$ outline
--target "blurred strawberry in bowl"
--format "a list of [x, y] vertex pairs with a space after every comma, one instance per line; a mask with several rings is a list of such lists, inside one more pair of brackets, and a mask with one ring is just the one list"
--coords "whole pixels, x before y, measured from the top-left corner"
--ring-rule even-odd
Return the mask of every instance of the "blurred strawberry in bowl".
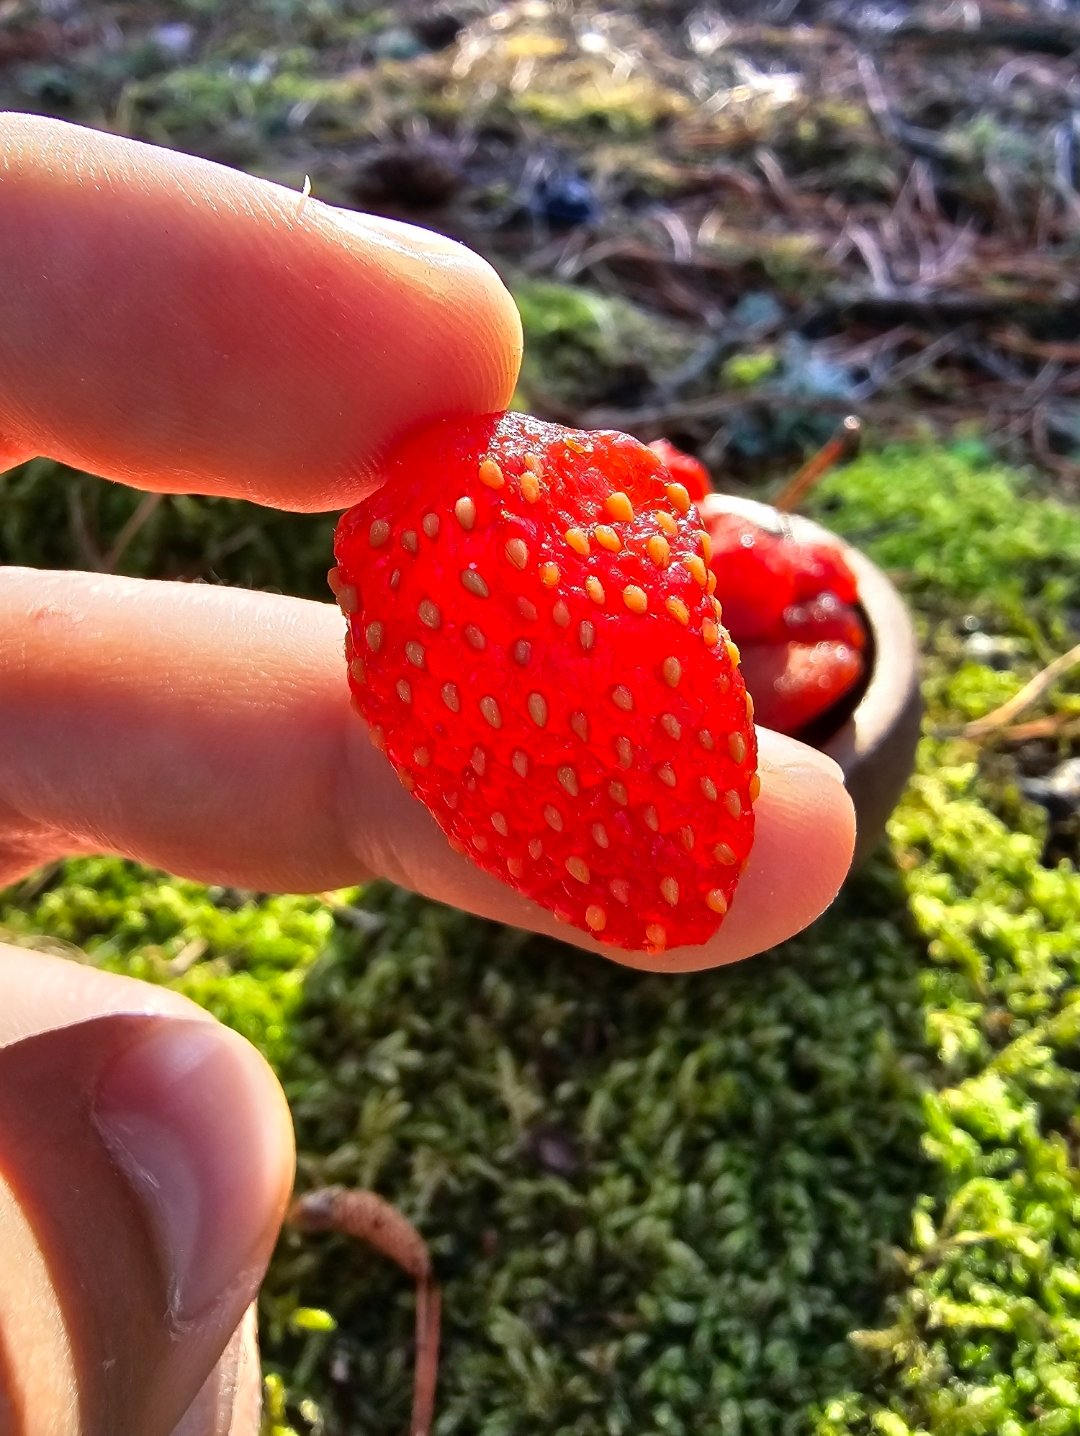
[[[753, 500], [697, 490], [696, 502], [712, 546], [710, 561], [725, 625], [740, 651], [742, 675], [754, 702], [756, 722], [803, 739], [835, 759], [843, 770], [859, 816], [858, 854], [865, 854], [876, 841], [911, 772], [921, 719], [918, 648], [907, 607], [888, 577], [861, 552], [807, 518]], [[663, 440], [653, 446], [669, 467], [685, 461], [680, 480], [693, 492], [694, 476], [708, 473], [699, 462]]]

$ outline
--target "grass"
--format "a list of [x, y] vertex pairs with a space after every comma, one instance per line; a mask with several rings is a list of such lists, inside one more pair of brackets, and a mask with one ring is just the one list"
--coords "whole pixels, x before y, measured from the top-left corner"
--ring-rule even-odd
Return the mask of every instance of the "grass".
[[[1064, 643], [1080, 565], [1080, 515], [1046, 502], [971, 442], [948, 449], [892, 449], [869, 455], [821, 486], [816, 514], [861, 542], [904, 583], [926, 644], [929, 721], [916, 776], [891, 825], [890, 841], [813, 930], [755, 961], [724, 971], [677, 978], [636, 975], [379, 885], [324, 900], [211, 890], [107, 858], [68, 863], [0, 896], [0, 931], [183, 990], [258, 1043], [279, 1071], [297, 1120], [301, 1183], [370, 1184], [410, 1213], [430, 1241], [447, 1298], [438, 1433], [701, 1436], [1050, 1436], [1075, 1430], [1080, 1414], [1080, 1186], [1075, 1165], [1080, 1034], [1080, 880], [1071, 864], [1045, 865], [1045, 819], [1019, 795], [1012, 759], [940, 733], [998, 703]], [[270, 1436], [400, 1432], [408, 1418], [412, 1293], [398, 1273], [362, 1249], [286, 1233], [261, 1301]], [[174, 573], [210, 544], [215, 577], [312, 593], [320, 585], [326, 520], [272, 518], [246, 546], [229, 551], [228, 536], [252, 523], [245, 505], [168, 500], [128, 551], [123, 566], [139, 572], [174, 554]], [[60, 477], [39, 463], [8, 479], [4, 540], [29, 561], [70, 562], [75, 531], [106, 547], [137, 500], [102, 486], [84, 488], [81, 527], [41, 521], [57, 507]], [[1006, 642], [1014, 667], [1004, 673], [971, 660], [964, 643], [973, 624]], [[1050, 704], [1060, 714], [1080, 711], [1076, 684], [1063, 683]]]

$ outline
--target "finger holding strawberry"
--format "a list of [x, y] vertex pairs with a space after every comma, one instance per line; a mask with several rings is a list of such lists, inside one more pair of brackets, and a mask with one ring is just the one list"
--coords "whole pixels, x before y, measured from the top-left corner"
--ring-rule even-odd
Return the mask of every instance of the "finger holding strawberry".
[[[374, 491], [397, 444], [443, 416], [500, 412], [513, 392], [521, 335], [509, 296], [483, 262], [438, 237], [345, 213], [220, 167], [32, 117], [11, 119], [1, 223], [12, 222], [1, 277], [0, 447], [10, 462], [45, 453], [144, 489], [235, 495], [289, 510], [344, 508]], [[116, 852], [201, 880], [260, 890], [322, 891], [377, 875], [482, 915], [560, 937], [619, 960], [669, 970], [728, 962], [773, 945], [811, 921], [834, 896], [852, 856], [853, 810], [834, 763], [760, 729], [753, 845], [730, 912], [707, 940], [652, 953], [613, 945], [615, 893], [606, 928], [573, 927], [454, 848], [352, 711], [342, 668], [342, 620], [335, 606], [225, 588], [8, 568], [0, 575], [0, 872], [2, 882], [70, 852]], [[648, 542], [672, 536], [635, 527], [661, 506], [639, 505], [631, 522], [609, 513], [589, 533], [590, 559], [576, 553], [562, 528], [557, 568], [580, 583], [603, 552], [608, 527], [649, 567]], [[603, 610], [580, 587], [560, 596], [532, 569], [554, 625], [557, 599], [589, 604], [598, 632], [619, 614], [638, 636], [652, 635], [660, 610], [637, 616], [620, 593], [605, 594]], [[673, 639], [705, 654], [706, 589], [691, 577], [695, 628], [663, 611]], [[73, 282], [72, 245], [113, 301], [96, 308]], [[648, 880], [652, 902], [665, 875], [635, 857], [621, 875], [633, 886]], [[688, 563], [695, 523], [672, 516]], [[576, 684], [561, 673], [546, 684], [549, 702]], [[639, 793], [632, 808], [648, 829], [650, 800]], [[612, 860], [597, 852], [592, 865], [612, 882]], [[607, 699], [604, 722], [633, 718]], [[445, 507], [463, 495], [446, 480]], [[662, 892], [651, 922], [669, 916]], [[718, 773], [718, 794], [734, 786]]]
[[[766, 722], [795, 733], [831, 705], [860, 674], [863, 630], [853, 608], [854, 582], [838, 552], [769, 532], [745, 517], [710, 508], [705, 527], [683, 478], [704, 499], [705, 469], [664, 440], [646, 447], [624, 433], [574, 431], [514, 413], [447, 422], [412, 433], [383, 460], [381, 489], [346, 514], [338, 527], [330, 583], [349, 622], [346, 650], [353, 703], [405, 790], [426, 807], [455, 851], [568, 926], [612, 948], [664, 962], [670, 950], [704, 948], [722, 927], [754, 841], [754, 803], [760, 793], [752, 691], [760, 694]], [[724, 624], [750, 642], [742, 672], [739, 652]]]
[[656, 454], [625, 434], [576, 432], [510, 413], [425, 430], [394, 451], [384, 470], [386, 486], [347, 514], [338, 529], [333, 587], [351, 623], [347, 648], [354, 702], [406, 788], [425, 804], [457, 850], [570, 924], [615, 946], [659, 956], [670, 947], [702, 945], [720, 927], [752, 846], [754, 801], [760, 789], [752, 713], [707, 567], [712, 546], [686, 490]]

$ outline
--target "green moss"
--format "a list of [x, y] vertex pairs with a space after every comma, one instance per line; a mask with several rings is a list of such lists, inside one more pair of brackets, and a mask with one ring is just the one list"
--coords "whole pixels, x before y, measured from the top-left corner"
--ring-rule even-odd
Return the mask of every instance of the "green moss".
[[722, 367], [721, 376], [726, 386], [733, 388], [751, 388], [775, 374], [780, 362], [774, 349], [760, 349], [737, 355], [727, 360]]
[[196, 65], [168, 70], [145, 80], [131, 81], [119, 100], [119, 120], [125, 132], [160, 142], [210, 148], [220, 144], [223, 134], [235, 144], [246, 140], [253, 159], [260, 154], [267, 140], [280, 139], [289, 131], [291, 113], [301, 108], [312, 128], [318, 128], [319, 110], [338, 110], [354, 101], [356, 86], [349, 78], [313, 74], [302, 49], [278, 57], [272, 65], [261, 66], [258, 60], [217, 58]]
[[[324, 901], [209, 890], [109, 860], [71, 862], [0, 897], [0, 926], [19, 941], [84, 948], [92, 960], [181, 988], [254, 1039], [278, 1066], [297, 1121], [301, 1181], [372, 1184], [420, 1222], [445, 1285], [447, 1333], [439, 1396], [439, 1433], [719, 1436], [1038, 1436], [1075, 1430], [1080, 1369], [1080, 1191], [1075, 1164], [1080, 1040], [1080, 881], [1073, 866], [1042, 866], [1043, 818], [1021, 799], [995, 757], [958, 738], [926, 737], [916, 778], [892, 822], [890, 844], [813, 929], [771, 954], [729, 970], [677, 979], [636, 975], [378, 885]], [[1000, 703], [1066, 637], [1064, 613], [1076, 606], [1080, 521], [970, 446], [873, 452], [821, 485], [818, 514], [866, 544], [909, 587], [925, 634], [930, 727], [939, 732]], [[407, 1421], [412, 1292], [394, 1269], [344, 1243], [285, 1234], [262, 1299], [269, 1433], [390, 1433]], [[581, 294], [534, 291], [533, 336], [602, 333], [605, 318]], [[313, 529], [297, 558], [267, 539], [247, 576], [299, 591], [314, 583], [319, 536]], [[246, 509], [198, 502], [167, 513], [182, 547], [223, 537]], [[987, 669], [965, 653], [965, 617], [971, 613], [1005, 641], [1016, 671]], [[16, 477], [20, 499], [19, 543], [32, 542], [32, 513], [57, 491], [41, 470]], [[164, 537], [150, 533], [128, 553], [134, 567], [162, 560]], [[47, 557], [60, 563], [71, 531], [53, 524]], [[1051, 704], [1076, 704], [1076, 684], [1064, 683]], [[91, 510], [110, 533], [123, 514]]]
[[612, 56], [568, 37], [551, 13], [519, 11], [509, 24], [490, 31], [470, 55], [467, 68], [444, 64], [438, 56], [419, 62], [415, 72], [425, 80], [421, 102], [427, 112], [446, 120], [462, 119], [469, 123], [506, 124], [542, 133], [548, 139], [588, 152], [598, 143], [623, 142], [632, 155], [630, 142], [654, 144], [658, 130], [695, 111], [682, 74], [667, 78], [653, 67], [612, 65]]
[[702, 247], [712, 261], [730, 271], [734, 281], [756, 289], [769, 286], [788, 298], [804, 301], [825, 292], [836, 279], [836, 266], [812, 235], [773, 233], [740, 225], [737, 221], [727, 225], [717, 224]]
[[[447, 1294], [438, 1432], [525, 1436], [1051, 1436], [1080, 1428], [1080, 1123], [1080, 881], [1072, 865], [1044, 866], [1044, 817], [1019, 795], [1012, 756], [940, 735], [996, 706], [1075, 637], [1068, 615], [1080, 608], [1080, 519], [969, 444], [874, 451], [821, 485], [814, 511], [874, 553], [911, 594], [925, 648], [928, 735], [886, 848], [809, 933], [749, 965], [683, 979], [640, 977], [380, 886], [323, 900], [211, 890], [109, 859], [65, 863], [0, 896], [0, 933], [183, 990], [256, 1042], [279, 1070], [297, 1120], [301, 1182], [369, 1183], [413, 1214], [430, 1240]], [[680, 195], [690, 167], [737, 164], [756, 180], [762, 148], [797, 185], [810, 171], [833, 197], [896, 196], [911, 156], [882, 142], [862, 101], [790, 96], [782, 83], [738, 87], [718, 56], [717, 106], [703, 105], [689, 65], [660, 65], [663, 36], [611, 30], [618, 54], [644, 57], [626, 80], [533, 6], [459, 52], [364, 67], [365, 48], [398, 14], [357, 0], [183, 0], [169, 11], [198, 27], [190, 62], [176, 67], [147, 41], [145, 5], [114, 0], [119, 42], [6, 68], [2, 99], [196, 149], [296, 184], [310, 168], [321, 196], [351, 201], [348, 162], [373, 136], [410, 133], [418, 115], [471, 144], [486, 128], [581, 162], [622, 223], [619, 194]], [[235, 502], [143, 497], [40, 460], [0, 479], [0, 560], [239, 584], [323, 598], [332, 518], [275, 514]], [[286, 1233], [261, 1300], [269, 1433], [380, 1436], [406, 1427], [413, 1301], [407, 1283], [367, 1251]], [[520, 398], [583, 406], [679, 368], [702, 334], [578, 285], [516, 281], [530, 353]], [[703, 247], [732, 295], [767, 284], [799, 303], [833, 292], [842, 272], [814, 232], [763, 226], [734, 205]], [[961, 209], [995, 215], [1001, 199], [985, 176], [1001, 173], [1021, 212], [1038, 199], [1052, 149], [1019, 127], [981, 116], [944, 125], [943, 194]], [[518, 152], [479, 191], [488, 208], [516, 201]], [[1000, 639], [1004, 670], [978, 663], [966, 639], [973, 625]], [[1080, 713], [1075, 676], [1047, 696], [1044, 712]], [[763, 354], [731, 360], [725, 383], [758, 381]], [[989, 276], [988, 289], [1007, 298], [1027, 280]]]
[[976, 193], [981, 190], [987, 199], [995, 193], [986, 176], [1007, 171], [1015, 178], [1015, 183], [1027, 204], [1037, 202], [1053, 169], [1053, 147], [1037, 129], [1028, 128], [1013, 117], [1011, 123], [1005, 123], [992, 112], [981, 111], [946, 128], [942, 136], [942, 149], [956, 172], [963, 173]]
[[40, 458], [0, 476], [0, 560], [50, 568], [105, 569], [119, 573], [273, 589], [303, 597], [325, 599], [328, 556], [331, 552], [334, 515], [297, 515], [265, 509], [242, 501], [174, 496], [151, 500], [144, 494], [81, 474]]
[[[1080, 1349], [1080, 1187], [1073, 1158], [1080, 1050], [1080, 886], [1074, 866], [1042, 866], [1043, 825], [1038, 812], [999, 792], [994, 769], [970, 743], [926, 739], [920, 755], [919, 773], [891, 825], [892, 848], [929, 961], [918, 982], [932, 1067], [923, 1099], [922, 1151], [933, 1163], [935, 1180], [914, 1210], [902, 1287], [891, 1303], [891, 1323], [855, 1337], [877, 1375], [862, 1393], [826, 1404], [816, 1434], [1030, 1432], [1075, 1430]], [[871, 456], [825, 483], [817, 502], [838, 525], [869, 538], [877, 559], [901, 571], [923, 614], [930, 643], [928, 698], [935, 723], [958, 722], [987, 711], [1012, 693], [1046, 650], [1061, 641], [1080, 575], [1080, 514], [1024, 493], [1025, 483], [970, 447], [900, 451]], [[1003, 673], [956, 659], [958, 621], [972, 607], [996, 630], [1012, 638], [1019, 671]]]
[[103, 967], [174, 987], [201, 1004], [259, 1046], [273, 1062], [281, 1063], [290, 1054], [296, 1037], [292, 1017], [302, 996], [305, 972], [322, 952], [333, 928], [333, 915], [324, 900], [308, 897], [259, 897], [230, 889], [206, 888], [107, 857], [60, 864], [0, 900], [0, 940], [57, 951], [81, 951]]
[[639, 77], [621, 83], [605, 77], [601, 80], [550, 86], [528, 87], [516, 100], [517, 111], [556, 133], [563, 131], [576, 135], [586, 132], [608, 132], [624, 139], [644, 137], [654, 131], [657, 125], [687, 112], [691, 108], [685, 97], [662, 88]]
[[558, 397], [579, 407], [602, 399], [612, 383], [674, 368], [692, 353], [696, 339], [690, 328], [622, 299], [582, 287], [548, 281], [511, 279], [511, 288], [522, 316], [526, 355], [520, 386], [525, 405], [533, 393], [542, 398]]

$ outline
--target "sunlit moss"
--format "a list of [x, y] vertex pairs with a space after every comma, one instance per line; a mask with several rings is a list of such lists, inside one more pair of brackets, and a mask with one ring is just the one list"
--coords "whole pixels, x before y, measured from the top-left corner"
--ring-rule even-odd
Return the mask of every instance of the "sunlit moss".
[[659, 372], [674, 369], [691, 354], [699, 338], [690, 326], [661, 317], [618, 296], [608, 296], [588, 288], [549, 281], [522, 279], [511, 284], [521, 314], [525, 338], [525, 358], [520, 387], [526, 401], [532, 392], [545, 399], [557, 396], [578, 405], [604, 398], [614, 384], [633, 382], [634, 366]]

